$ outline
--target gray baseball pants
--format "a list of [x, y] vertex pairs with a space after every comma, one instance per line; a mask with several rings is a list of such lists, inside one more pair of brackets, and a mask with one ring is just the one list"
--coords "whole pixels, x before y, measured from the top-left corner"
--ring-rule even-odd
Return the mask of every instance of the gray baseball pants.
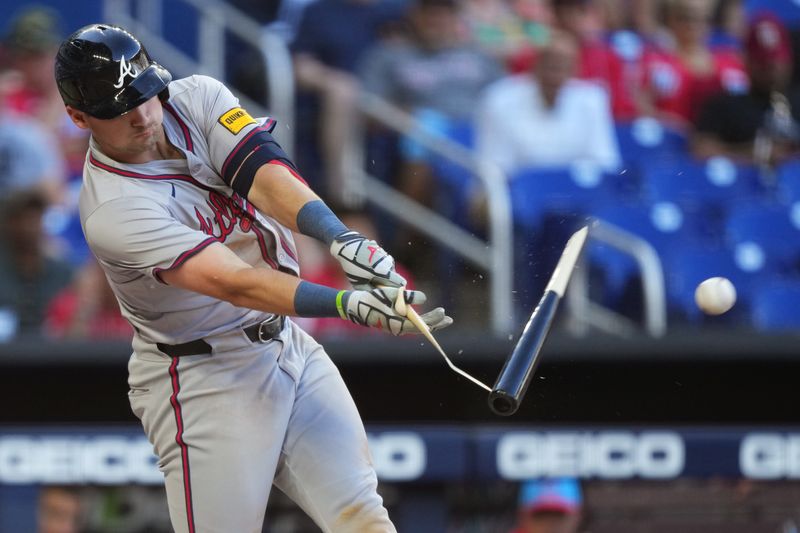
[[260, 533], [272, 483], [290, 497], [326, 532], [381, 533], [396, 532], [377, 492], [377, 478], [371, 460], [365, 431], [355, 405], [339, 373], [323, 348], [289, 319], [277, 340], [253, 344], [240, 329], [205, 339], [212, 346], [212, 353], [171, 358], [136, 336], [129, 365], [130, 404], [135, 415], [141, 420], [164, 474], [171, 521], [177, 533]]

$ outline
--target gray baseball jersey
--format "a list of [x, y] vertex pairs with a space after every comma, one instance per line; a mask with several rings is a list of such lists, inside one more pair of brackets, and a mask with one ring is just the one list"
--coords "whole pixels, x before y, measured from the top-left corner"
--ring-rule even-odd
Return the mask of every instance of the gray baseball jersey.
[[[220, 82], [202, 75], [170, 82], [168, 100], [163, 103], [163, 127], [170, 142], [185, 155], [185, 159], [157, 160], [142, 164], [121, 164], [104, 155], [93, 140], [86, 158], [80, 208], [86, 239], [109, 279], [123, 313], [135, 328], [129, 375], [131, 405], [160, 458], [174, 529], [181, 532], [260, 532], [272, 481], [305, 509], [324, 531], [394, 532], [380, 498], [361, 419], [338, 372], [322, 348], [289, 320], [274, 340], [254, 343], [241, 329], [270, 316], [164, 283], [159, 273], [177, 267], [213, 242], [222, 242], [248, 264], [298, 274], [298, 263], [291, 231], [259, 211], [231, 188], [252, 169], [246, 161], [259, 147], [251, 143], [261, 132], [272, 131], [274, 120], [254, 121]], [[210, 352], [170, 358], [163, 346], [183, 344], [200, 339], [210, 346]]]
[[169, 138], [186, 156], [185, 160], [157, 160], [142, 164], [120, 164], [103, 155], [92, 139], [84, 171], [85, 179], [80, 198], [81, 219], [89, 245], [108, 275], [125, 317], [131, 321], [138, 335], [147, 341], [176, 344], [226, 331], [262, 314], [193, 292], [164, 285], [158, 276], [161, 271], [177, 267], [194, 254], [213, 242], [222, 242], [249, 264], [299, 273], [293, 237], [288, 229], [260, 213], [231, 189], [221, 176], [237, 150], [251, 135], [262, 129], [272, 131], [275, 121], [267, 118], [262, 125], [250, 118], [230, 92], [219, 82], [205, 76], [194, 76], [169, 84], [170, 98], [164, 105], [164, 127]]

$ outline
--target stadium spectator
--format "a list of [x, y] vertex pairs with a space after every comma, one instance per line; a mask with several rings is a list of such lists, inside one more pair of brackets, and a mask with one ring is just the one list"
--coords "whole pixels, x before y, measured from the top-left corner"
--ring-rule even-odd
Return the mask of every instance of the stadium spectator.
[[[342, 188], [347, 170], [347, 148], [355, 142], [354, 125], [357, 113], [356, 104], [361, 88], [355, 71], [364, 51], [374, 44], [388, 27], [402, 16], [401, 5], [389, 0], [319, 0], [305, 8], [296, 38], [292, 46], [295, 75], [298, 89], [309, 94], [300, 96], [298, 113], [305, 116], [299, 121], [298, 144], [300, 166], [312, 173], [315, 166], [307, 164], [312, 155], [301, 152], [318, 146], [321, 158], [323, 179], [317, 188], [332, 202], [341, 201]], [[312, 102], [308, 95], [316, 96]]]
[[38, 122], [13, 112], [8, 105], [8, 95], [15, 83], [12, 79], [14, 74], [0, 66], [0, 186], [5, 194], [20, 189], [36, 188], [43, 192], [51, 202], [61, 200], [65, 174], [64, 162], [59, 153], [57, 139]]
[[537, 49], [546, 43], [549, 36], [548, 28], [552, 21], [552, 11], [547, 0], [466, 0], [461, 3], [461, 14], [465, 21], [469, 38], [480, 48], [504, 64], [513, 65], [516, 55], [528, 53], [529, 49]]
[[130, 325], [120, 312], [119, 305], [100, 267], [94, 260], [90, 260], [76, 276], [74, 283], [56, 296], [48, 307], [46, 322], [46, 334], [56, 338], [119, 339], [131, 339], [133, 331]]
[[574, 78], [578, 59], [578, 48], [574, 38], [566, 32], [555, 30], [549, 43], [542, 50], [533, 73], [507, 77], [495, 83], [488, 88], [478, 109], [476, 139], [478, 153], [484, 158], [495, 163], [508, 174], [523, 167], [540, 166], [566, 166], [576, 161], [592, 163], [607, 171], [615, 170], [621, 162], [606, 92], [595, 84]]
[[597, 0], [553, 0], [556, 27], [572, 35], [578, 42], [578, 54], [577, 76], [582, 79], [595, 82], [605, 88], [609, 95], [614, 116], [619, 119], [628, 119], [638, 115], [637, 92], [638, 87], [628, 79], [622, 60], [604, 40], [606, 30], [601, 7]]
[[704, 102], [722, 91], [734, 93], [747, 91], [748, 80], [739, 56], [728, 47], [713, 49], [708, 46], [713, 5], [710, 0], [668, 0], [665, 5], [666, 33], [661, 37], [661, 51], [648, 61], [645, 85], [648, 111], [678, 127], [688, 127], [696, 117]]
[[34, 119], [55, 136], [67, 167], [68, 176], [77, 179], [81, 176], [82, 168], [88, 144], [88, 135], [74, 125], [64, 112], [64, 107], [53, 78], [54, 59], [61, 40], [60, 19], [57, 12], [44, 6], [29, 6], [13, 18], [3, 41], [4, 67], [9, 69], [6, 84], [6, 106], [13, 113], [27, 120]]
[[59, 18], [56, 11], [42, 6], [31, 6], [22, 10], [11, 22], [4, 40], [4, 50], [9, 67], [20, 74], [21, 78], [19, 85], [9, 96], [9, 106], [19, 113], [33, 117], [50, 126], [61, 123], [63, 118], [63, 103], [60, 99], [53, 77], [54, 59], [60, 41]]
[[[72, 268], [64, 262], [46, 253], [44, 234], [42, 230], [42, 219], [47, 203], [45, 198], [38, 190], [26, 190], [7, 195], [0, 204], [0, 309], [6, 310], [4, 317], [15, 321], [16, 333], [20, 335], [39, 335], [45, 316], [45, 310], [53, 298], [72, 281]], [[10, 327], [4, 323], [4, 328]]]
[[37, 511], [37, 533], [77, 533], [81, 530], [83, 507], [79, 493], [75, 488], [64, 486], [43, 486], [39, 492]]
[[659, 0], [599, 0], [599, 6], [602, 12], [602, 16], [605, 31], [611, 34], [620, 31], [632, 32], [644, 39], [649, 39], [658, 29], [657, 13], [660, 4]]
[[714, 9], [712, 20], [712, 30], [710, 38], [710, 45], [713, 47], [727, 47], [740, 52], [741, 44], [745, 38], [747, 27], [747, 18], [743, 0], [718, 0]]
[[[601, 7], [597, 0], [552, 0], [553, 11], [555, 17], [554, 22], [556, 27], [570, 34], [578, 41], [580, 52], [579, 74], [588, 77], [595, 77], [600, 80], [607, 80], [606, 66], [603, 62], [607, 60], [605, 56], [591, 56], [590, 45], [601, 44], [606, 29]], [[602, 62], [596, 62], [596, 58], [601, 58]]]
[[[417, 0], [410, 10], [409, 17], [410, 32], [407, 39], [402, 42], [383, 43], [367, 51], [361, 71], [365, 89], [405, 109], [414, 115], [422, 129], [432, 133], [444, 133], [457, 125], [469, 122], [482, 90], [503, 73], [501, 66], [492, 58], [464, 40], [456, 0]], [[403, 162], [400, 172], [399, 188], [417, 200], [425, 202], [429, 199], [430, 171], [427, 165], [428, 153], [421, 145], [405, 137], [400, 143], [400, 152]]]
[[800, 132], [800, 91], [790, 88], [793, 57], [788, 30], [778, 19], [770, 15], [761, 15], [753, 20], [748, 29], [745, 41], [745, 57], [750, 83], [750, 90], [741, 94], [721, 94], [706, 102], [696, 123], [696, 132], [691, 140], [694, 154], [701, 158], [722, 155], [746, 162], [755, 162], [762, 165], [771, 166], [798, 152], [798, 143]]
[[571, 478], [553, 478], [555, 479], [532, 480], [521, 483], [517, 519], [517, 527], [510, 533], [577, 533], [581, 521], [582, 503], [582, 496], [579, 482]]

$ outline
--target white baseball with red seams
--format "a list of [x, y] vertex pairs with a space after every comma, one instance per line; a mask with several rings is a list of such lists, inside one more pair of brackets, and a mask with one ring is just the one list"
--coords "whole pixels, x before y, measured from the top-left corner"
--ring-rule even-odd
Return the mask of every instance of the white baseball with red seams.
[[729, 279], [722, 277], [712, 277], [700, 283], [695, 291], [695, 301], [699, 308], [705, 313], [711, 315], [720, 315], [730, 310], [736, 302], [736, 289]]

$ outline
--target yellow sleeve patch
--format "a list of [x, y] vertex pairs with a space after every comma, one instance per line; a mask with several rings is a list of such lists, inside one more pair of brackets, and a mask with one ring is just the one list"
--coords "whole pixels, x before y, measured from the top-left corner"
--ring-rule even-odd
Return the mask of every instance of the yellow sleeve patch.
[[236, 136], [246, 125], [257, 123], [242, 107], [237, 107], [228, 111], [218, 118], [218, 122]]

